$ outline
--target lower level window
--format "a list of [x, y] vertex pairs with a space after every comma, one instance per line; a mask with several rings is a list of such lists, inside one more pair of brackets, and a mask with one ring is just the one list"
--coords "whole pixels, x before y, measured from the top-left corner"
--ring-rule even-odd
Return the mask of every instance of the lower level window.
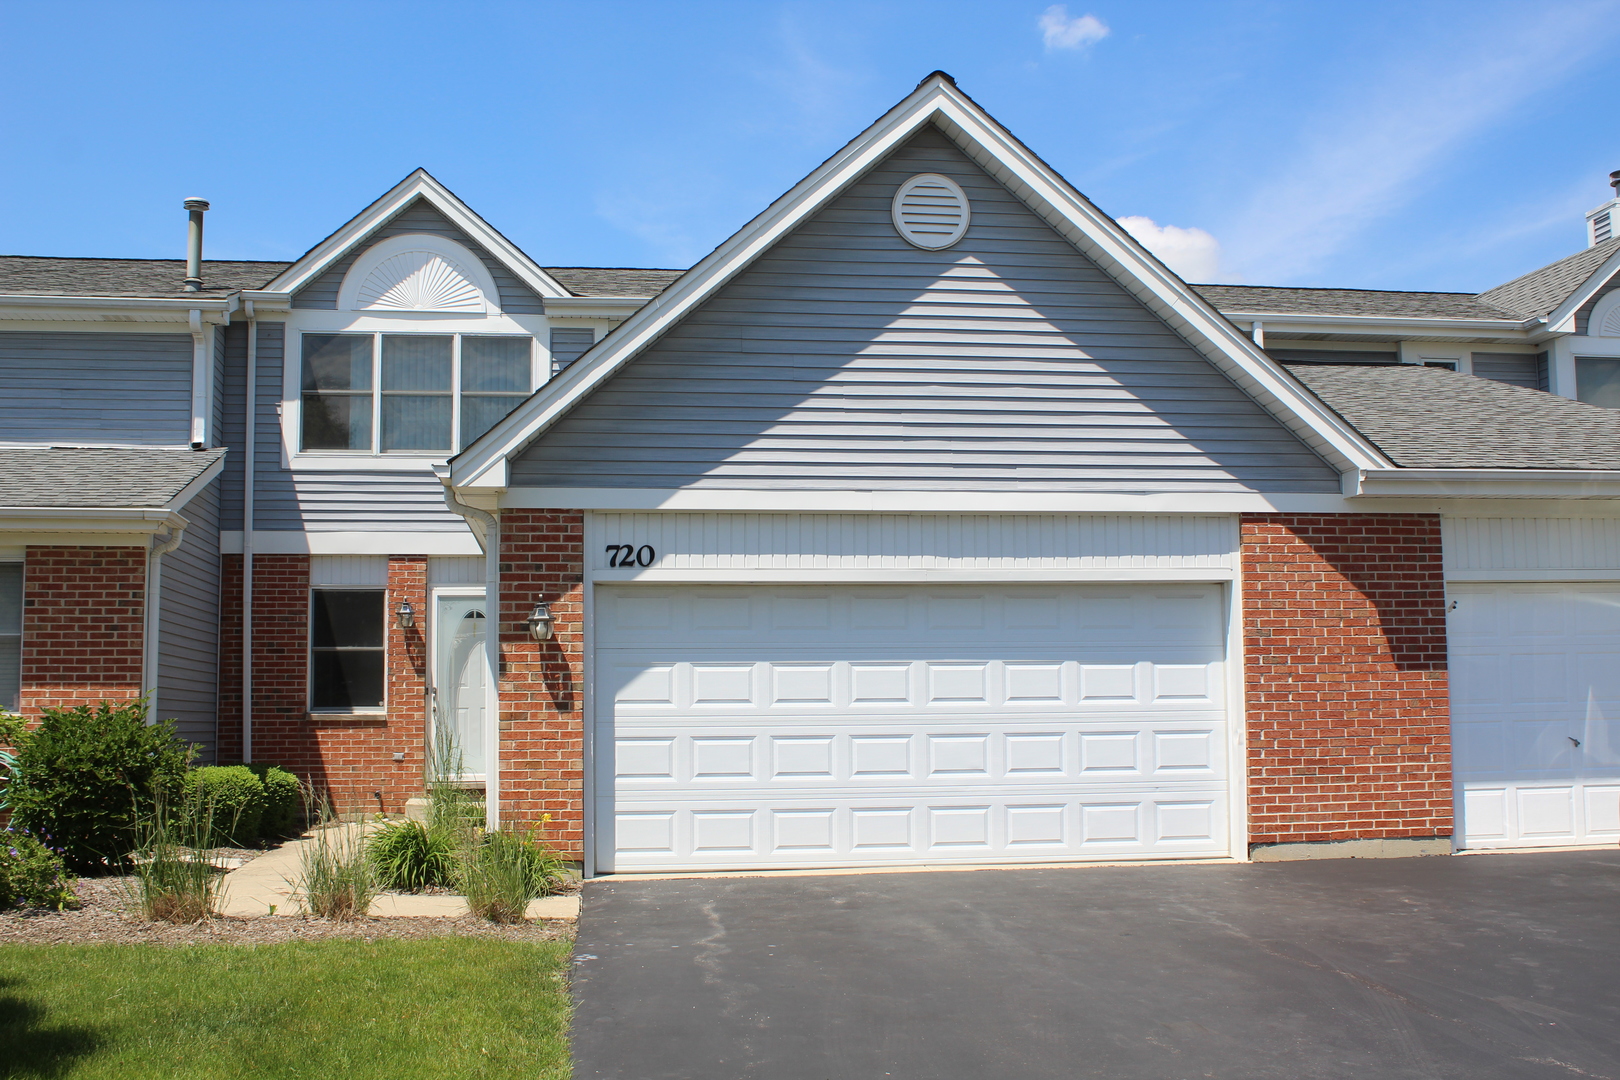
[[19, 563], [0, 564], [0, 709], [15, 711], [20, 706], [22, 619], [23, 566]]
[[384, 589], [317, 589], [312, 591], [311, 622], [311, 708], [315, 710], [337, 710], [381, 707], [384, 702]]

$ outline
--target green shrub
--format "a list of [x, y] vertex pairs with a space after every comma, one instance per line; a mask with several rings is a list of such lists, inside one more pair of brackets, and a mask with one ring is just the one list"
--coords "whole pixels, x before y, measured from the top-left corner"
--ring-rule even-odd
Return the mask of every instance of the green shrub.
[[457, 846], [455, 834], [441, 828], [433, 828], [416, 821], [392, 821], [367, 838], [368, 855], [376, 871], [379, 885], [383, 888], [417, 892], [429, 887], [453, 885], [457, 877]]
[[300, 783], [295, 775], [276, 766], [257, 764], [247, 765], [260, 780], [264, 788], [264, 809], [259, 828], [260, 836], [267, 839], [277, 839], [293, 835], [296, 829], [301, 803]]
[[148, 726], [145, 703], [139, 700], [63, 709], [46, 709], [37, 728], [17, 737], [16, 764], [7, 792], [16, 823], [38, 835], [50, 836], [70, 869], [83, 872], [122, 865], [137, 845], [137, 822], [153, 813], [159, 799], [178, 797], [194, 748], [175, 739], [172, 721]]
[[470, 854], [462, 873], [463, 885], [470, 909], [474, 914], [495, 922], [520, 922], [525, 920], [528, 901], [557, 891], [568, 879], [567, 867], [557, 855], [528, 835], [502, 830], [487, 833]]
[[194, 817], [205, 817], [212, 822], [211, 832], [198, 838], [208, 846], [244, 846], [257, 840], [266, 802], [264, 785], [249, 767], [237, 766], [207, 766], [191, 770], [185, 781], [185, 799]]
[[0, 910], [20, 906], [40, 907], [58, 911], [79, 906], [62, 856], [27, 830], [9, 826], [0, 835]]

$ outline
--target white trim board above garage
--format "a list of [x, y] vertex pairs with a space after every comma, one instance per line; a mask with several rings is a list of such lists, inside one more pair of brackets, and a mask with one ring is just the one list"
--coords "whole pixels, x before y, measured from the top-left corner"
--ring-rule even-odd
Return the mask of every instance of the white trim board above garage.
[[[1056, 232], [1090, 269], [1090, 288], [1127, 293], [1154, 326], [1100, 328], [1116, 342], [1150, 338], [1149, 343], [1210, 365], [1214, 377], [1254, 407], [1257, 426], [1278, 425], [1331, 473], [1392, 467], [1386, 459], [1107, 217], [990, 118], [945, 76], [936, 75], [600, 343], [451, 463], [450, 485], [467, 493], [513, 487], [508, 461], [563, 420], [627, 366], [696, 314], [724, 288], [814, 219], [892, 155], [919, 139], [942, 141], [980, 176], [979, 195], [988, 198], [992, 185]], [[956, 278], [973, 277], [971, 238], [994, 236], [998, 223], [977, 211], [962, 248], [945, 252]], [[792, 304], [795, 281], [773, 270], [773, 297]], [[1151, 470], [1139, 476], [1133, 490], [1166, 490]], [[860, 283], [850, 282], [849, 309], [857, 314], [863, 299]], [[861, 488], [863, 476], [856, 472], [844, 486]], [[680, 385], [648, 388], [677, 395]], [[1119, 490], [1117, 480], [1093, 489]], [[1136, 418], [1152, 425], [1152, 410]], [[975, 460], [970, 446], [961, 460]], [[923, 147], [934, 154], [939, 142]], [[897, 433], [903, 410], [894, 417]]]

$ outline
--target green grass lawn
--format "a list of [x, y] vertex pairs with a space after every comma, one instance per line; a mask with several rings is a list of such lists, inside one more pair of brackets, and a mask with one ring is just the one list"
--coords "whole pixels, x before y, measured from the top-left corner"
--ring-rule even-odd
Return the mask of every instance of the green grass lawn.
[[229, 1080], [258, 1077], [333, 1080], [444, 1080], [463, 1077], [565, 1080], [569, 1076], [567, 968], [571, 944], [563, 941], [529, 944], [447, 937], [423, 940], [337, 941], [251, 946], [0, 946], [0, 1076], [22, 1078]]

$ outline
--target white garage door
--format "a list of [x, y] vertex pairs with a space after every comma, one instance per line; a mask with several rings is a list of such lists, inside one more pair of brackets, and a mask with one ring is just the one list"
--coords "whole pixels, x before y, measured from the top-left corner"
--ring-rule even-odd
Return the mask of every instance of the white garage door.
[[1028, 587], [599, 587], [596, 593], [597, 856], [601, 870], [1010, 861], [1227, 853], [1227, 740], [1224, 703], [1222, 590], [1216, 585]]
[[1455, 768], [1463, 845], [1472, 848], [1613, 843], [1620, 835], [1620, 583], [1543, 584], [1452, 585], [1448, 591], [1455, 602], [1449, 624]]

